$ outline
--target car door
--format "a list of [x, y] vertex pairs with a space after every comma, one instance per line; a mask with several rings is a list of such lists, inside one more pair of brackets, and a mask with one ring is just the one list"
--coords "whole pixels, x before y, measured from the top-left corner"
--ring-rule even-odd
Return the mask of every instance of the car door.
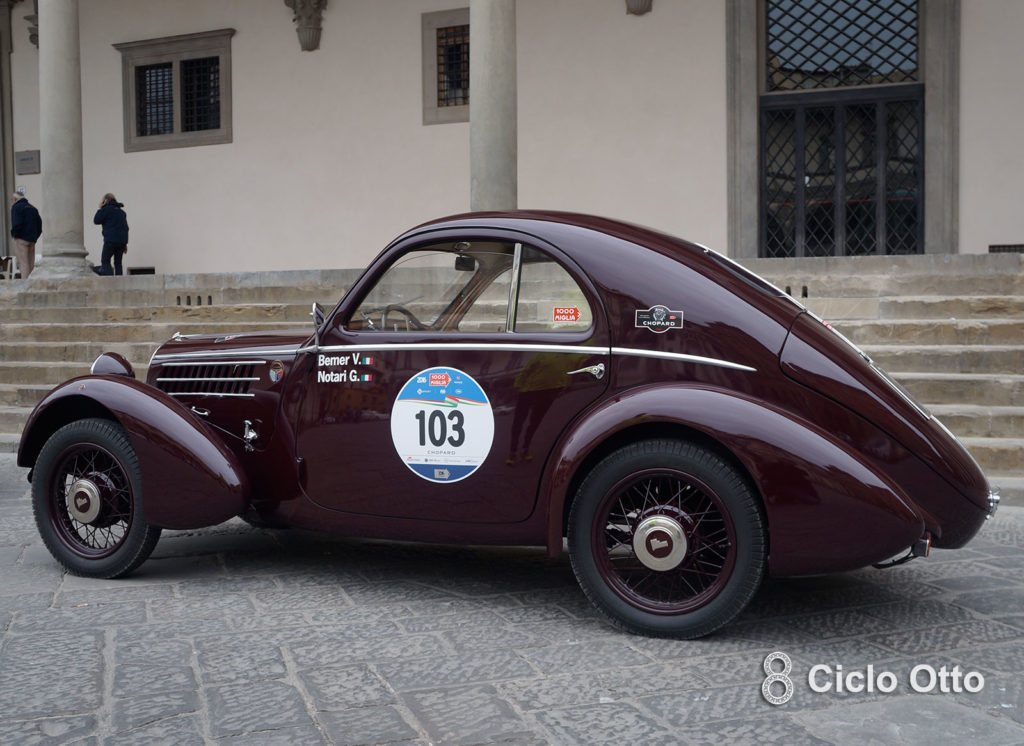
[[526, 519], [534, 509], [540, 476], [553, 444], [569, 423], [605, 390], [610, 339], [605, 314], [589, 281], [565, 257], [512, 238], [498, 240], [470, 238], [421, 244], [399, 252], [364, 290], [356, 292], [329, 318], [311, 362], [310, 379], [296, 422], [297, 454], [303, 461], [306, 496], [322, 506], [351, 513], [452, 522], [516, 522]]

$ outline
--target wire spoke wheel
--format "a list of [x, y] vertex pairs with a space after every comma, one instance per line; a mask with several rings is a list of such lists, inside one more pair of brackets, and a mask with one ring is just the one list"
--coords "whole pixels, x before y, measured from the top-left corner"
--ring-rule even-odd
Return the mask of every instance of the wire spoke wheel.
[[599, 610], [619, 626], [642, 634], [691, 638], [709, 634], [735, 617], [748, 603], [760, 584], [768, 551], [761, 504], [744, 476], [718, 453], [685, 441], [653, 440], [634, 443], [610, 454], [594, 467], [579, 488], [569, 513], [568, 536], [573, 568], [584, 592]]
[[735, 563], [735, 530], [727, 509], [711, 489], [681, 472], [670, 470], [652, 470], [628, 477], [609, 491], [592, 524], [595, 560], [615, 592], [628, 603], [656, 614], [680, 614], [698, 608], [714, 597], [727, 581]]
[[[99, 558], [109, 556], [123, 543], [131, 526], [134, 511], [131, 486], [121, 466], [109, 452], [95, 444], [74, 444], [61, 455], [51, 480], [49, 511], [53, 526], [70, 550], [86, 558]], [[92, 506], [92, 500], [98, 500], [98, 507]]]
[[100, 419], [86, 419], [70, 423], [57, 430], [44, 445], [35, 463], [32, 483], [33, 508], [39, 532], [51, 554], [71, 573], [93, 577], [119, 577], [130, 573], [148, 557], [160, 536], [161, 529], [147, 525], [141, 514], [141, 477], [135, 453], [127, 434], [117, 423]]

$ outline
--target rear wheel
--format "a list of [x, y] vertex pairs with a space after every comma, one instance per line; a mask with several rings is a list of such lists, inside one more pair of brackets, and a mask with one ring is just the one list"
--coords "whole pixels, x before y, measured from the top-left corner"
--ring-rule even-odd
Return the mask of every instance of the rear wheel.
[[90, 577], [111, 578], [127, 575], [149, 557], [162, 531], [145, 523], [141, 514], [141, 478], [135, 452], [124, 430], [117, 423], [101, 419], [84, 419], [65, 425], [54, 433], [40, 451], [33, 472], [32, 494], [35, 519], [44, 542], [53, 556], [71, 573]]
[[713, 451], [685, 441], [655, 440], [634, 443], [609, 455], [595, 467], [580, 486], [569, 514], [568, 539], [572, 564], [581, 587], [596, 607], [618, 625], [639, 634], [692, 638], [707, 635], [732, 620], [747, 605], [762, 581], [766, 556], [765, 524], [759, 501], [742, 474]]

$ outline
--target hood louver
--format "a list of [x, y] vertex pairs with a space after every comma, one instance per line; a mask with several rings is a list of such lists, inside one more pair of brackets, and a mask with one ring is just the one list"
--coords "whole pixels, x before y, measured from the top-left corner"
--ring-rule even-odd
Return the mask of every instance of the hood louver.
[[210, 362], [175, 362], [163, 363], [156, 384], [159, 389], [169, 395], [179, 397], [196, 396], [253, 397], [248, 391], [250, 384], [260, 380], [257, 370], [265, 362], [259, 361], [212, 361]]

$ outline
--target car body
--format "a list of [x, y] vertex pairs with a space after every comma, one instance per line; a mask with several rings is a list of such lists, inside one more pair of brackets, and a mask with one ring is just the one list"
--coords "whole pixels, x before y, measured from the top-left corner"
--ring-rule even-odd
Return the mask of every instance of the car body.
[[190, 530], [240, 516], [259, 525], [315, 529], [353, 536], [473, 544], [541, 545], [557, 556], [565, 539], [582, 590], [612, 621], [636, 633], [685, 637], [708, 635], [745, 607], [764, 577], [838, 572], [966, 543], [996, 506], [983, 473], [957, 439], [854, 346], [791, 298], [717, 252], [649, 229], [597, 217], [555, 212], [470, 213], [427, 223], [400, 236], [381, 253], [329, 314], [316, 308], [309, 330], [225, 335], [176, 335], [155, 352], [144, 384], [119, 355], [100, 355], [90, 374], [59, 385], [40, 402], [25, 427], [17, 458], [31, 473], [37, 522], [50, 550], [71, 572], [109, 577], [128, 573], [145, 559], [163, 528]]

